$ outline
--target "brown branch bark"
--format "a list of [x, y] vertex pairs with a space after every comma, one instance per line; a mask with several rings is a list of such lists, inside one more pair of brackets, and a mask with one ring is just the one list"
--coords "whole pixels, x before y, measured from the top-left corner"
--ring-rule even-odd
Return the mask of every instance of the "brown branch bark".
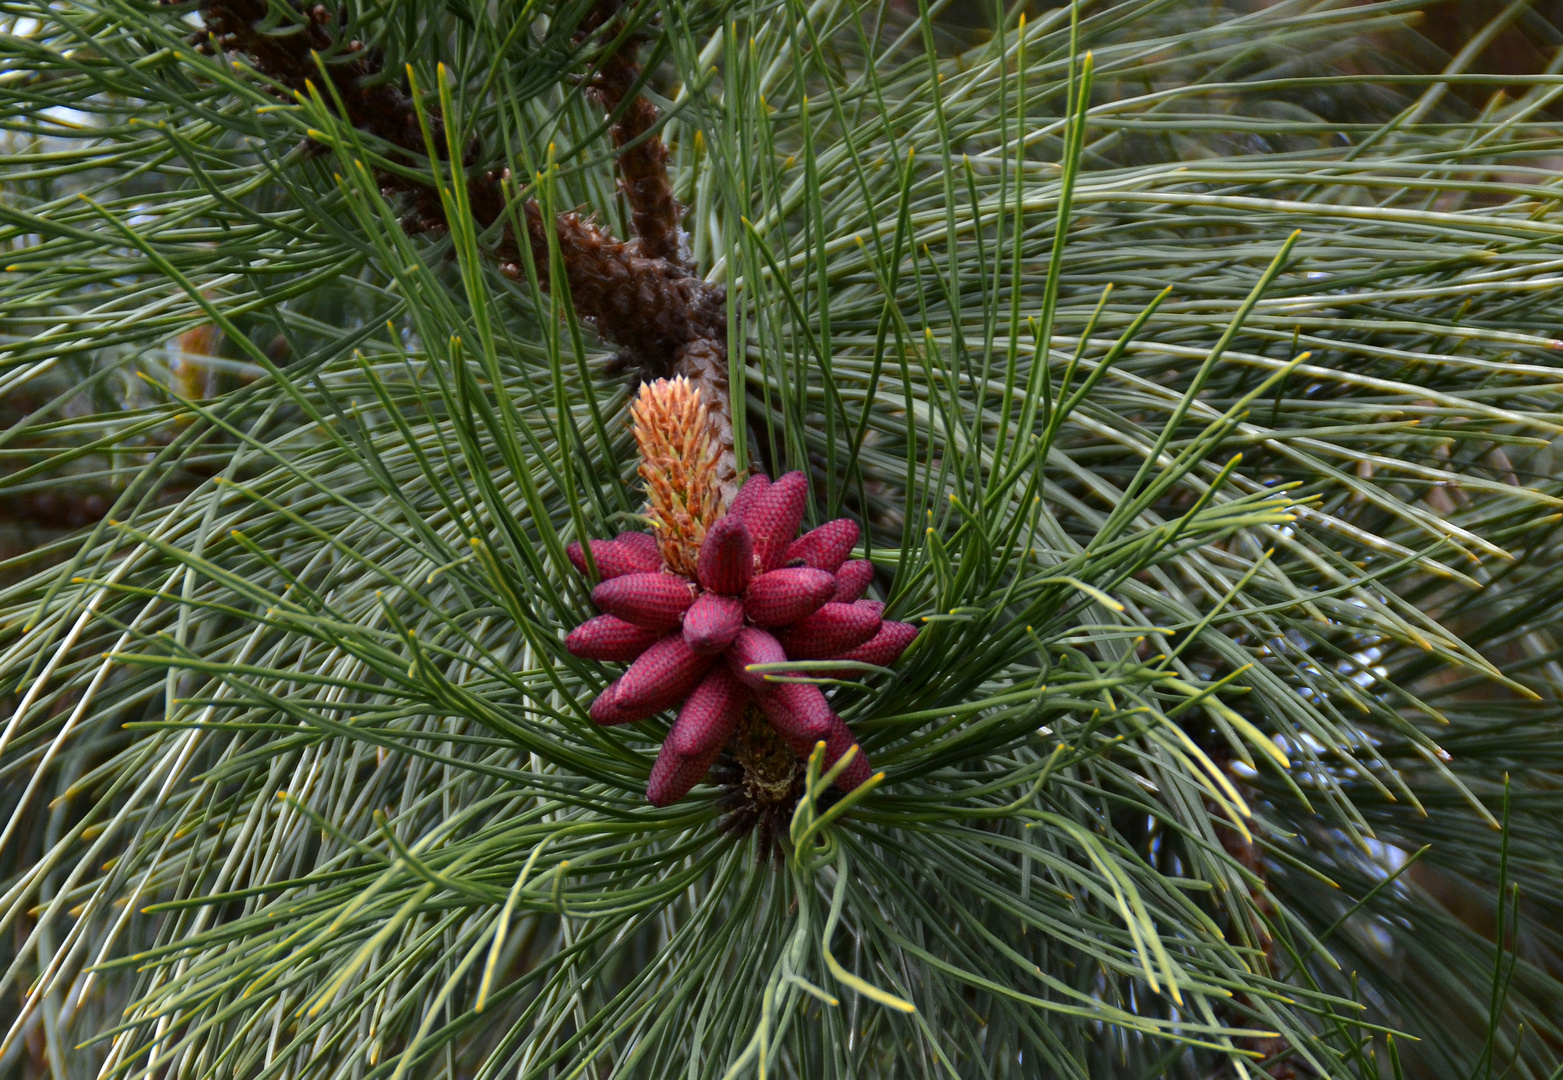
[[[519, 209], [525, 236], [518, 237], [507, 212], [506, 173], [501, 169], [474, 170], [466, 192], [473, 217], [480, 230], [499, 229], [491, 252], [503, 274], [518, 279], [524, 275], [522, 243], [526, 242], [544, 288], [550, 288], [549, 227], [556, 238], [573, 308], [606, 340], [620, 346], [622, 359], [642, 380], [683, 374], [702, 391], [718, 453], [718, 480], [729, 503], [737, 487], [727, 368], [725, 290], [695, 277], [686, 262], [677, 206], [666, 171], [667, 150], [653, 131], [658, 111], [641, 97], [625, 100], [641, 77], [633, 56], [614, 51], [601, 57], [587, 91], [614, 119], [610, 130], [617, 146], [621, 183], [637, 235], [627, 243], [576, 212], [560, 213], [547, 224], [535, 200], [525, 200]], [[267, 0], [207, 0], [200, 8], [210, 39], [222, 50], [244, 54], [257, 71], [288, 90], [303, 94], [320, 76], [319, 57], [347, 122], [389, 144], [413, 165], [423, 158], [424, 138], [412, 100], [396, 85], [380, 79], [382, 58], [345, 35], [322, 4], [300, 13], [299, 29], [275, 35], [258, 29], [268, 12]], [[412, 233], [448, 231], [445, 209], [434, 188], [386, 168], [375, 173], [382, 192], [403, 204], [403, 227]], [[617, 22], [618, 4], [606, 0], [583, 22], [583, 34]], [[437, 155], [445, 156], [447, 142], [443, 119], [437, 110], [425, 110]], [[462, 161], [471, 168], [483, 159], [483, 148], [474, 142], [465, 148]]]
[[[588, 94], [611, 119], [610, 133], [619, 152], [620, 188], [630, 208], [635, 233], [642, 253], [688, 266], [688, 254], [679, 224], [684, 210], [676, 201], [666, 170], [667, 150], [661, 139], [652, 132], [660, 113], [645, 97], [633, 95], [642, 73], [631, 49], [617, 48], [600, 58], [588, 82]], [[616, 39], [626, 30], [617, 16], [618, 0], [601, 0], [583, 22], [578, 40], [604, 25]]]
[[[631, 51], [618, 49], [601, 58], [588, 84], [588, 93], [613, 121], [609, 130], [619, 151], [620, 188], [630, 208], [640, 252], [687, 268], [690, 260], [680, 222], [684, 212], [675, 199], [666, 169], [667, 151], [661, 139], [652, 132], [660, 113], [642, 97], [630, 97], [643, 74]], [[672, 372], [687, 377], [700, 391], [707, 408], [712, 442], [718, 453], [717, 478], [728, 504], [736, 495], [739, 481], [734, 442], [724, 316], [722, 325], [687, 338], [674, 350]], [[625, 29], [618, 18], [619, 0], [601, 0], [583, 22], [582, 35], [602, 26], [617, 37]]]

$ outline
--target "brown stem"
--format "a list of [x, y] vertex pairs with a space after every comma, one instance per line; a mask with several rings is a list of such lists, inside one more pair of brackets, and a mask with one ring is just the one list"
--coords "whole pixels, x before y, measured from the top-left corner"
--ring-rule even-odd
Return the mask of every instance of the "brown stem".
[[[684, 209], [676, 202], [666, 170], [667, 152], [662, 140], [652, 131], [660, 113], [643, 97], [629, 98], [642, 75], [632, 45], [608, 54], [598, 62], [587, 92], [613, 120], [610, 132], [620, 152], [617, 159], [621, 188], [630, 207], [633, 226], [641, 253], [688, 267], [687, 247], [679, 225]], [[736, 495], [739, 480], [735, 453], [724, 319], [719, 327], [714, 321], [674, 349], [671, 371], [697, 386], [707, 407], [713, 446], [718, 450], [717, 479], [728, 505]], [[603, 26], [616, 36], [625, 30], [618, 18], [618, 0], [601, 0], [582, 22], [580, 38]]]
[[[677, 208], [666, 173], [666, 148], [651, 131], [658, 112], [644, 99], [624, 100], [641, 76], [632, 56], [610, 54], [600, 62], [589, 93], [617, 118], [611, 127], [615, 143], [625, 148], [617, 160], [638, 238], [627, 243], [575, 212], [558, 213], [552, 224], [574, 310], [607, 340], [621, 347], [621, 357], [643, 380], [682, 374], [703, 391], [719, 456], [717, 478], [729, 502], [737, 486], [727, 373], [725, 290], [695, 277], [683, 260]], [[356, 41], [342, 42], [326, 8], [320, 4], [301, 14], [302, 28], [279, 36], [257, 30], [268, 13], [266, 0], [205, 0], [200, 13], [217, 47], [245, 54], [258, 72], [301, 94], [320, 76], [319, 57], [347, 121], [398, 149], [408, 164], [416, 165], [425, 148], [422, 126], [410, 97], [393, 84], [373, 79], [382, 71], [382, 59]], [[507, 276], [521, 278], [523, 255], [508, 214], [504, 170], [474, 171], [466, 192], [475, 222], [483, 230], [499, 227], [492, 253]], [[412, 233], [448, 230], [445, 207], [432, 186], [384, 168], [375, 177], [386, 195], [404, 200], [403, 227]], [[520, 207], [527, 243], [544, 288], [550, 287], [548, 232], [538, 205], [530, 198]], [[436, 109], [425, 111], [437, 155], [446, 154], [445, 122]], [[607, 0], [584, 23], [588, 31], [617, 17], [617, 5]], [[482, 159], [482, 148], [474, 141], [462, 155], [469, 166]]]
[[660, 112], [642, 96], [630, 97], [642, 74], [639, 65], [623, 52], [615, 52], [602, 60], [588, 85], [588, 94], [613, 120], [609, 131], [619, 152], [620, 187], [630, 207], [634, 229], [643, 253], [687, 266], [688, 256], [679, 224], [684, 210], [675, 200], [666, 170], [667, 150], [661, 139], [652, 132]]

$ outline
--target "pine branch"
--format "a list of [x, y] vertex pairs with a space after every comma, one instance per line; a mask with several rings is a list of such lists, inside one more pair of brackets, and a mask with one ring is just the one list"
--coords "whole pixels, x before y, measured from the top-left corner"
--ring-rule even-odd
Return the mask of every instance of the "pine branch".
[[[1399, 6], [1102, 3], [1004, 23], [954, 57], [890, 5], [773, 5], [691, 8], [502, 2], [476, 35], [458, 3], [374, 5], [354, 28], [244, 1], [209, 14], [231, 52], [284, 94], [323, 89], [378, 152], [405, 234], [375, 192], [307, 168], [278, 177], [253, 149], [287, 128], [254, 85], [204, 62], [194, 87], [165, 67], [186, 27], [161, 10], [100, 0], [22, 1], [1, 44], [11, 130], [46, 142], [8, 158], [5, 376], [43, 400], [3, 437], [11, 498], [33, 500], [61, 475], [116, 495], [111, 520], [7, 564], [0, 763], [13, 809], [0, 848], [0, 1075], [338, 1076], [765, 1075], [815, 1078], [1258, 1075], [1379, 1079], [1391, 1027], [1410, 1075], [1553, 1077], [1563, 1036], [1556, 777], [1563, 769], [1557, 381], [1554, 75], [1470, 118], [1448, 106], [1487, 98], [1492, 75], [1340, 79]], [[713, 772], [670, 806], [712, 751], [672, 736], [682, 709], [607, 728], [589, 718], [614, 671], [570, 650], [587, 617], [588, 582], [568, 564], [621, 524], [631, 437], [603, 428], [601, 391], [562, 328], [501, 281], [536, 265], [645, 379], [698, 366], [713, 386], [727, 372], [720, 308], [654, 211], [667, 166], [657, 115], [637, 96], [639, 27], [653, 28], [706, 131], [690, 249], [729, 254], [725, 279], [743, 300], [752, 416], [779, 469], [809, 467], [827, 507], [867, 523], [857, 587], [924, 630], [889, 673], [800, 662], [886, 780], [831, 810], [792, 746], [746, 712]], [[354, 34], [420, 66], [459, 55], [476, 131], [503, 107], [536, 160], [547, 141], [578, 148], [540, 212], [486, 148], [422, 111], [469, 178], [473, 222], [446, 221], [409, 92]], [[182, 366], [197, 295], [235, 351], [278, 336], [293, 352], [249, 384], [232, 360]], [[1524, 885], [1512, 935], [1468, 918], [1423, 890], [1435, 870], [1483, 901], [1496, 881]], [[408, 233], [486, 234], [491, 263], [409, 259]], [[618, 178], [632, 232], [553, 210], [612, 195]], [[1255, 281], [1299, 227], [1293, 260], [1252, 305]], [[1451, 88], [1423, 126], [1401, 121], [1431, 85]], [[1096, 94], [1072, 88], [1089, 51]]]
[[[575, 211], [559, 212], [552, 223], [576, 314], [621, 349], [620, 361], [645, 380], [683, 374], [702, 392], [717, 453], [718, 481], [728, 502], [737, 494], [737, 478], [727, 366], [725, 289], [697, 278], [686, 263], [678, 222], [680, 214], [666, 171], [667, 149], [653, 132], [658, 110], [634, 92], [642, 73], [632, 57], [618, 50], [606, 53], [591, 78], [588, 93], [611, 116], [621, 188], [631, 208], [636, 237], [626, 242]], [[301, 13], [298, 32], [278, 34], [261, 29], [269, 8], [265, 0], [207, 0], [199, 9], [216, 46], [246, 55], [257, 71], [295, 93], [306, 93], [322, 61], [349, 123], [399, 149], [409, 164], [417, 164], [425, 144], [415, 105], [406, 93], [383, 78], [382, 59], [356, 39], [345, 40], [323, 4]], [[492, 169], [474, 174], [468, 182], [468, 202], [480, 232], [499, 227], [499, 237], [490, 252], [502, 274], [519, 281], [524, 275], [520, 245], [506, 211], [508, 170]], [[382, 168], [375, 177], [386, 197], [403, 199], [403, 225], [411, 234], [448, 232], [445, 209], [432, 186]], [[548, 230], [535, 199], [526, 198], [521, 207], [531, 257], [543, 288], [549, 288]], [[582, 37], [595, 28], [619, 26], [616, 0], [604, 0], [583, 23]], [[448, 144], [443, 116], [434, 108], [425, 111], [433, 145], [443, 155]], [[484, 147], [474, 138], [462, 156], [469, 167], [485, 159]]]
[[[620, 151], [617, 160], [621, 177], [619, 186], [631, 208], [634, 229], [642, 253], [682, 265], [690, 264], [679, 224], [684, 209], [675, 200], [666, 170], [667, 151], [661, 139], [652, 131], [659, 117], [658, 109], [636, 91], [642, 79], [642, 70], [622, 48], [614, 48], [603, 56], [588, 81], [588, 94], [612, 119], [610, 134]], [[601, 0], [583, 23], [579, 38], [606, 24], [615, 38], [627, 32], [617, 14], [618, 0]]]

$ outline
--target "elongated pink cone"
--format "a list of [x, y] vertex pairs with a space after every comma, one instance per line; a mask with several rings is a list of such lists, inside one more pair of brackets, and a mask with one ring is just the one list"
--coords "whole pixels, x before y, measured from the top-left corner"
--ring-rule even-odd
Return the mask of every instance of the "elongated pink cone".
[[646, 650], [630, 667], [617, 683], [613, 706], [617, 712], [629, 714], [631, 719], [642, 719], [677, 703], [693, 689], [711, 666], [714, 658], [693, 652], [680, 634], [670, 634]]
[[662, 632], [628, 622], [611, 615], [600, 615], [578, 626], [567, 637], [565, 642], [567, 650], [577, 656], [593, 660], [625, 662], [635, 659], [662, 636]]
[[870, 640], [830, 659], [842, 659], [864, 662], [886, 667], [895, 662], [917, 636], [919, 628], [911, 624], [888, 620], [882, 622], [880, 629]]
[[807, 479], [802, 472], [792, 471], [771, 484], [746, 512], [744, 518], [754, 537], [755, 551], [763, 570], [772, 570], [781, 565], [785, 551], [796, 535], [806, 507], [808, 490]]
[[857, 523], [848, 518], [839, 518], [823, 524], [793, 541], [784, 552], [782, 560], [783, 565], [791, 565], [796, 560], [801, 559], [805, 565], [824, 570], [833, 574], [842, 566], [861, 533]]
[[627, 550], [633, 551], [641, 558], [650, 562], [648, 569], [659, 569], [662, 565], [661, 553], [655, 536], [649, 533], [640, 531], [626, 531], [618, 534], [613, 541]]
[[636, 718], [619, 710], [616, 704], [617, 681], [604, 689], [591, 704], [589, 711], [590, 718], [599, 725], [608, 726], [623, 723]]
[[729, 508], [728, 515], [743, 520], [758, 499], [769, 487], [771, 482], [768, 477], [762, 474], [757, 474], [748, 478]]
[[812, 615], [776, 635], [791, 660], [820, 659], [837, 656], [873, 638], [880, 630], [882, 605], [874, 601], [858, 601], [851, 604], [827, 603]]
[[725, 650], [743, 626], [744, 606], [738, 598], [707, 592], [700, 595], [684, 615], [683, 624], [683, 639], [695, 653], [716, 654]]
[[831, 709], [817, 686], [803, 683], [774, 683], [766, 691], [756, 694], [756, 700], [773, 728], [797, 753], [806, 758], [816, 742], [827, 737], [838, 718]]
[[627, 574], [604, 581], [592, 590], [592, 600], [602, 611], [638, 625], [665, 630], [679, 626], [685, 613], [694, 602], [695, 594], [690, 582], [683, 577], [658, 571]]
[[873, 578], [874, 570], [872, 563], [866, 560], [853, 560], [845, 563], [835, 572], [836, 586], [835, 593], [831, 599], [837, 602], [849, 603], [862, 598]]
[[725, 652], [725, 658], [734, 675], [747, 686], [758, 689], [773, 685], [766, 682], [763, 673], [745, 671], [747, 665], [779, 663], [787, 660], [787, 656], [781, 644], [772, 634], [758, 628], [750, 626], [741, 629]]
[[706, 590], [728, 596], [738, 596], [749, 585], [754, 567], [754, 552], [751, 532], [742, 519], [729, 514], [715, 522], [707, 532], [698, 557], [697, 573], [701, 586]]
[[[826, 750], [824, 765], [827, 769], [835, 765], [851, 746], [856, 743], [855, 737], [845, 722], [838, 716], [834, 716], [834, 722], [826, 736]], [[852, 791], [872, 776], [872, 768], [860, 745], [858, 752], [836, 781], [836, 786], [847, 792]]]
[[835, 578], [828, 572], [808, 567], [785, 567], [762, 574], [751, 583], [744, 597], [744, 612], [753, 623], [768, 627], [790, 625], [810, 615], [832, 597], [836, 586]]
[[750, 697], [749, 690], [723, 666], [715, 666], [705, 677], [685, 701], [664, 744], [682, 755], [694, 758], [702, 757], [714, 748], [719, 749], [727, 742]]
[[653, 767], [647, 789], [647, 800], [657, 807], [665, 807], [679, 800], [702, 780], [721, 752], [721, 745], [701, 756], [680, 755], [665, 741]]
[[[618, 541], [607, 541], [594, 539], [589, 542], [600, 580], [606, 580], [634, 573], [655, 571], [661, 568], [660, 554], [653, 548], [649, 555], [637, 545], [626, 545]], [[586, 575], [587, 567], [582, 547], [579, 542], [573, 542], [566, 546], [566, 553], [579, 572]]]

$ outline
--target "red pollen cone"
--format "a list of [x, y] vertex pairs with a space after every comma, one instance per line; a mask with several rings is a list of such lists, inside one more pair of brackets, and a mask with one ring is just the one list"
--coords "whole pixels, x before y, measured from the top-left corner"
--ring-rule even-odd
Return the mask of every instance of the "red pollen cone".
[[[826, 746], [824, 765], [826, 769], [835, 765], [851, 746], [857, 742], [846, 722], [836, 715], [830, 730], [825, 738]], [[857, 753], [835, 782], [841, 790], [851, 792], [872, 776], [872, 768], [860, 745]]]
[[574, 655], [592, 660], [626, 662], [635, 659], [662, 636], [662, 632], [628, 622], [611, 615], [600, 615], [576, 627], [565, 639], [566, 649]]
[[816, 685], [803, 683], [774, 683], [766, 691], [756, 695], [756, 700], [772, 726], [792, 747], [802, 757], [807, 757], [816, 742], [827, 737], [834, 722], [840, 722]]
[[616, 693], [618, 685], [617, 681], [604, 689], [591, 704], [589, 714], [592, 720], [599, 725], [609, 726], [627, 722], [635, 717], [618, 710], [616, 703]]
[[627, 550], [633, 551], [640, 557], [650, 562], [648, 569], [659, 569], [662, 564], [661, 552], [655, 536], [649, 533], [640, 531], [627, 531], [617, 534], [614, 542]]
[[701, 757], [713, 749], [720, 749], [728, 740], [750, 696], [748, 691], [724, 666], [717, 666], [710, 671], [685, 701], [663, 745], [684, 756]]
[[[592, 701], [590, 717], [603, 726], [633, 722], [677, 706], [679, 715], [664, 740], [648, 781], [647, 800], [659, 807], [676, 802], [701, 782], [731, 737], [750, 701], [756, 702], [778, 735], [805, 759], [822, 740], [828, 768], [858, 745], [850, 727], [834, 712], [819, 685], [774, 681], [748, 667], [843, 658], [883, 666], [894, 662], [917, 636], [916, 626], [882, 620], [883, 604], [860, 599], [872, 583], [875, 568], [866, 560], [847, 561], [861, 529], [846, 517], [828, 522], [798, 537], [810, 490], [805, 473], [794, 470], [773, 482], [763, 475], [750, 476], [724, 516], [707, 527], [692, 579], [666, 569], [654, 534], [628, 531], [611, 541], [587, 540], [600, 579], [591, 596], [603, 613], [575, 628], [564, 641], [571, 654], [595, 660], [630, 662], [627, 672]], [[873, 770], [859, 747], [836, 784], [849, 792], [870, 778]], [[587, 551], [578, 542], [566, 548], [572, 563], [585, 572]]]
[[754, 537], [755, 550], [763, 570], [773, 570], [782, 564], [784, 552], [797, 534], [807, 503], [808, 486], [806, 476], [798, 470], [788, 473], [770, 485], [745, 512], [744, 519]]
[[768, 477], [762, 474], [757, 474], [748, 478], [733, 501], [728, 511], [728, 516], [742, 520], [758, 499], [769, 488], [771, 483]]
[[873, 564], [866, 560], [853, 560], [845, 563], [835, 572], [836, 586], [835, 593], [831, 599], [837, 602], [849, 603], [862, 598], [872, 580], [874, 573]]
[[[649, 554], [640, 545], [594, 539], [589, 542], [600, 580], [606, 580], [634, 573], [655, 571], [661, 568], [660, 554], [653, 548]], [[573, 542], [566, 546], [566, 552], [571, 562], [583, 576], [588, 572], [582, 546], [579, 542]]]
[[697, 575], [702, 587], [709, 591], [729, 596], [738, 596], [749, 585], [754, 567], [754, 551], [752, 534], [743, 520], [730, 514], [711, 525], [706, 535], [698, 555]]
[[762, 626], [786, 626], [806, 618], [831, 598], [836, 588], [836, 580], [829, 572], [809, 567], [785, 567], [762, 574], [750, 584], [743, 601], [744, 612], [751, 621]]
[[617, 683], [613, 706], [617, 712], [629, 714], [629, 719], [643, 719], [675, 704], [691, 691], [713, 663], [713, 657], [698, 654], [691, 650], [680, 634], [671, 634], [653, 645], [636, 660]]
[[695, 597], [690, 581], [680, 576], [659, 571], [628, 574], [604, 581], [592, 590], [592, 601], [605, 612], [641, 626], [664, 630], [679, 626], [685, 613], [693, 604]]
[[773, 635], [755, 627], [744, 627], [736, 636], [725, 652], [725, 658], [729, 667], [737, 678], [749, 687], [759, 689], [774, 685], [766, 682], [763, 673], [745, 671], [749, 664], [767, 664], [784, 662], [788, 659], [783, 647]]
[[665, 741], [652, 770], [647, 789], [647, 798], [654, 806], [664, 807], [678, 801], [702, 780], [721, 752], [721, 745], [701, 756], [693, 757], [679, 754]]
[[796, 560], [801, 559], [805, 565], [824, 570], [833, 574], [842, 566], [861, 533], [858, 526], [852, 519], [840, 518], [823, 524], [793, 541], [785, 550], [782, 559], [783, 565], [790, 565]]
[[904, 622], [884, 621], [874, 637], [836, 657], [830, 658], [858, 661], [887, 667], [896, 661], [916, 637], [919, 631], [918, 627]]
[[707, 592], [700, 595], [685, 614], [683, 620], [683, 638], [694, 652], [702, 654], [716, 654], [725, 650], [743, 626], [744, 604], [736, 598], [712, 592]]
[[823, 659], [837, 656], [873, 638], [880, 630], [882, 605], [874, 601], [858, 601], [851, 604], [827, 603], [812, 615], [778, 634], [778, 638], [790, 659]]

